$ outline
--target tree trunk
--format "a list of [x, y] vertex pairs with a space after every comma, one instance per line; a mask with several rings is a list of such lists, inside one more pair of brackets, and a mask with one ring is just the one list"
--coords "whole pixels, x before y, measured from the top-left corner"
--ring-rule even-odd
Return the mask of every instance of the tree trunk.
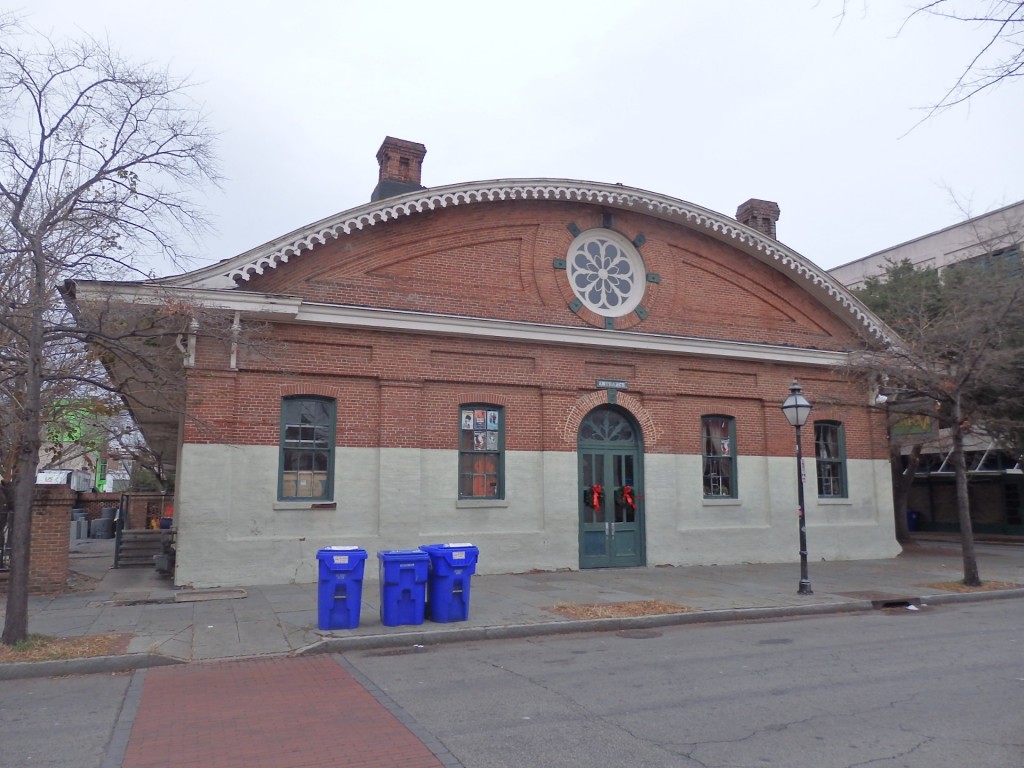
[[[35, 470], [39, 459], [32, 460], [20, 454], [14, 485], [14, 502], [10, 530], [10, 573], [7, 591], [6, 612], [2, 640], [5, 645], [13, 645], [26, 639], [28, 635], [28, 605], [32, 510], [35, 487]], [[38, 455], [38, 439], [36, 451]]]
[[14, 469], [14, 502], [12, 511], [10, 571], [2, 643], [12, 646], [28, 637], [28, 602], [32, 512], [41, 441], [42, 415], [41, 411], [43, 374], [42, 363], [44, 348], [44, 311], [46, 303], [46, 266], [41, 245], [37, 243], [33, 251], [33, 265], [34, 271], [30, 299], [32, 314], [25, 338], [26, 349], [22, 415], [19, 421], [20, 431]]
[[908, 502], [922, 451], [922, 444], [917, 443], [912, 446], [911, 454], [908, 456], [906, 469], [903, 468], [902, 456], [900, 446], [890, 444], [890, 458], [892, 473], [894, 496], [895, 530], [897, 541], [901, 543], [907, 543], [911, 541], [908, 518]]
[[963, 443], [964, 439], [959, 398], [954, 403], [952, 436], [953, 442], [953, 461], [955, 470], [957, 506], [962, 548], [963, 570], [963, 584], [967, 586], [981, 586], [975, 550], [968, 490], [968, 481]]

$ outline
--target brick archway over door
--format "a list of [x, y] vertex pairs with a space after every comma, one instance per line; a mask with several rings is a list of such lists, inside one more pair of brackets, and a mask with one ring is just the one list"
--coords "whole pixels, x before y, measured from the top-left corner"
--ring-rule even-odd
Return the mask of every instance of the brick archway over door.
[[[561, 437], [566, 445], [575, 450], [580, 426], [587, 414], [597, 406], [611, 403], [611, 391], [598, 390], [578, 398], [569, 409]], [[643, 433], [643, 444], [646, 450], [657, 444], [663, 431], [658, 428], [652, 416], [643, 406], [638, 397], [618, 390], [615, 394], [614, 404], [628, 411], [636, 421]]]

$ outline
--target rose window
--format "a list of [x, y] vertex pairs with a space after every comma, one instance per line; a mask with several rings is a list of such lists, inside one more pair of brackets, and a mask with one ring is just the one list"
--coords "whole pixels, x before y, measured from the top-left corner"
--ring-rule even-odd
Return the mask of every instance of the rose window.
[[636, 309], [642, 299], [646, 282], [646, 275], [641, 257], [631, 242], [614, 231], [603, 229], [587, 230], [577, 236], [570, 247], [566, 262], [568, 279], [573, 293], [587, 308], [604, 317], [621, 317]]

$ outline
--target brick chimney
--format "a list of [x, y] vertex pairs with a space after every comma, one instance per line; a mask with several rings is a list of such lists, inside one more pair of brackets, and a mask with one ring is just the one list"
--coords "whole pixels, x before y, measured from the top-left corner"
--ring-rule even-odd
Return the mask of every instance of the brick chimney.
[[387, 136], [376, 154], [379, 165], [379, 180], [371, 196], [371, 202], [422, 189], [421, 178], [422, 162], [427, 150], [423, 144], [395, 138]]
[[763, 233], [776, 240], [776, 224], [780, 216], [780, 206], [775, 202], [756, 199], [749, 199], [738, 207], [735, 218], [741, 223]]

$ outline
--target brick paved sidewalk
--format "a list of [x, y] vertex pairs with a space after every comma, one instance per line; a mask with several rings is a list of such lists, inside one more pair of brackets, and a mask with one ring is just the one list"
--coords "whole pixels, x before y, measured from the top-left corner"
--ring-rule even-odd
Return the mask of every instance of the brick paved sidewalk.
[[358, 768], [432, 768], [458, 765], [438, 742], [433, 745], [438, 756], [332, 656], [323, 656], [209, 663], [147, 670], [124, 758], [123, 768], [210, 768], [331, 768], [335, 766]]

